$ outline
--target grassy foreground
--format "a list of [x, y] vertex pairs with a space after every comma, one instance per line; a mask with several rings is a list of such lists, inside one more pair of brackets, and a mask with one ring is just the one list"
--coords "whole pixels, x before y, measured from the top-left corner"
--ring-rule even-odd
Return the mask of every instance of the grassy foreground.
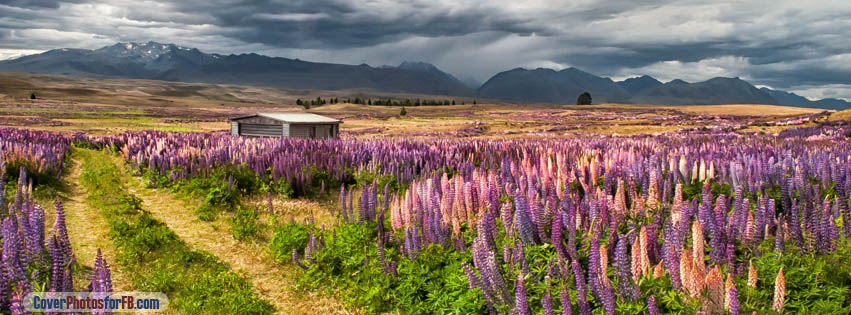
[[199, 313], [214, 314], [269, 314], [275, 311], [272, 305], [253, 294], [251, 284], [243, 277], [231, 271], [229, 267], [207, 252], [193, 250], [163, 223], [158, 221], [141, 208], [141, 200], [127, 191], [124, 178], [107, 153], [77, 148], [74, 152], [75, 158], [80, 159], [83, 167], [82, 183], [89, 191], [86, 199], [90, 206], [98, 208], [109, 223], [109, 235], [118, 249], [118, 266], [125, 270], [137, 290], [144, 291], [164, 292], [171, 298], [170, 309], [179, 313], [195, 314]]

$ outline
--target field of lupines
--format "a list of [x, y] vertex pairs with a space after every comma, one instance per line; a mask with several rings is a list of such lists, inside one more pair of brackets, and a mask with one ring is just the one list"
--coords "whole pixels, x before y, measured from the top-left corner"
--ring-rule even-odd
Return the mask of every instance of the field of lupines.
[[[341, 185], [338, 217], [346, 223], [335, 231], [294, 222], [275, 235], [284, 240], [293, 231], [307, 231], [296, 243], [272, 249], [290, 252], [294, 263], [306, 269], [304, 280], [307, 287], [329, 280], [340, 284], [346, 291], [375, 297], [352, 296], [349, 300], [356, 306], [375, 312], [399, 309], [408, 312], [533, 312], [624, 313], [698, 311], [710, 313], [832, 311], [851, 311], [851, 267], [835, 263], [848, 253], [848, 215], [851, 187], [851, 151], [845, 126], [795, 128], [776, 136], [712, 132], [694, 132], [656, 136], [608, 137], [591, 135], [559, 140], [338, 140], [318, 141], [238, 138], [222, 134], [185, 134], [145, 133], [126, 134], [103, 141], [114, 144], [130, 164], [166, 185], [186, 178], [207, 176], [219, 169], [247, 169], [263, 180], [283, 180], [301, 192]], [[435, 294], [460, 295], [450, 290], [452, 278], [410, 284], [411, 265], [426, 264], [439, 255], [438, 275], [465, 278], [467, 305], [448, 304]], [[375, 175], [373, 182], [353, 180], [364, 171]], [[812, 278], [814, 265], [826, 269]], [[240, 185], [228, 175], [227, 186]], [[801, 281], [786, 286], [786, 277]], [[377, 284], [374, 277], [387, 278]]]
[[[680, 312], [716, 314], [765, 313], [812, 313], [843, 314], [851, 312], [851, 223], [848, 219], [851, 202], [851, 145], [847, 123], [790, 129], [776, 136], [713, 131], [701, 131], [622, 137], [578, 134], [575, 138], [542, 140], [466, 140], [346, 139], [322, 141], [238, 138], [223, 134], [143, 132], [100, 138], [81, 136], [51, 142], [111, 148], [155, 186], [178, 186], [194, 180], [214, 179], [229, 195], [271, 193], [335, 200], [331, 211], [342, 223], [329, 230], [312, 222], [293, 222], [277, 227], [269, 248], [276, 257], [305, 269], [298, 280], [303, 288], [339, 291], [350, 307], [372, 313], [398, 310], [403, 313], [632, 314]], [[27, 161], [62, 161], [19, 153]], [[289, 189], [257, 189], [262, 185]]]

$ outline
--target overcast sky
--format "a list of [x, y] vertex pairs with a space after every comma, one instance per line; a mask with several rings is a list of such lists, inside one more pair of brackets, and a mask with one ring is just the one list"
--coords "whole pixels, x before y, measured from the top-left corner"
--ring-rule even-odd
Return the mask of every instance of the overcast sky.
[[73, 0], [0, 0], [0, 60], [56, 48], [97, 48], [121, 41], [171, 43], [217, 53], [257, 53], [305, 60], [355, 64], [394, 65], [406, 60], [430, 62], [462, 79], [486, 80], [493, 74], [516, 67], [560, 69], [573, 66], [598, 75], [621, 79], [646, 73], [663, 81], [679, 78], [692, 82], [719, 76], [740, 77], [756, 85], [791, 90], [811, 98], [835, 97], [851, 100], [851, 0], [687, 1], [618, 0], [609, 1], [425, 0], [394, 1], [380, 0]]

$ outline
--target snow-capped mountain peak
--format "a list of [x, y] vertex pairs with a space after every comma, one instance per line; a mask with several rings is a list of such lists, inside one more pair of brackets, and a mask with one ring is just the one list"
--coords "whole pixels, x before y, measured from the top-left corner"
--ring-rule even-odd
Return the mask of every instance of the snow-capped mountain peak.
[[158, 58], [163, 55], [175, 52], [179, 50], [187, 51], [192, 49], [177, 46], [173, 44], [164, 44], [151, 41], [146, 43], [131, 42], [119, 43], [96, 50], [97, 52], [109, 54], [118, 57], [138, 58], [146, 60], [153, 60]]

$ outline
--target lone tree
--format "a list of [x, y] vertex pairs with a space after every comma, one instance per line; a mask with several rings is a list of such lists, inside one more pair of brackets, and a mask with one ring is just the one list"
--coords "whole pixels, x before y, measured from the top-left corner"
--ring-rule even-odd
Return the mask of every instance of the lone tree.
[[582, 92], [584, 93], [580, 94], [577, 100], [577, 105], [591, 105], [592, 103], [592, 98], [589, 92]]
[[296, 101], [296, 105], [300, 105], [299, 106], [303, 105], [303, 104], [302, 100], [298, 99]]
[[35, 100], [33, 99], [37, 99], [36, 94], [33, 92], [32, 94], [31, 92], [30, 99]]
[[400, 112], [400, 116], [404, 116], [408, 113], [407, 112], [404, 106], [403, 106]]

